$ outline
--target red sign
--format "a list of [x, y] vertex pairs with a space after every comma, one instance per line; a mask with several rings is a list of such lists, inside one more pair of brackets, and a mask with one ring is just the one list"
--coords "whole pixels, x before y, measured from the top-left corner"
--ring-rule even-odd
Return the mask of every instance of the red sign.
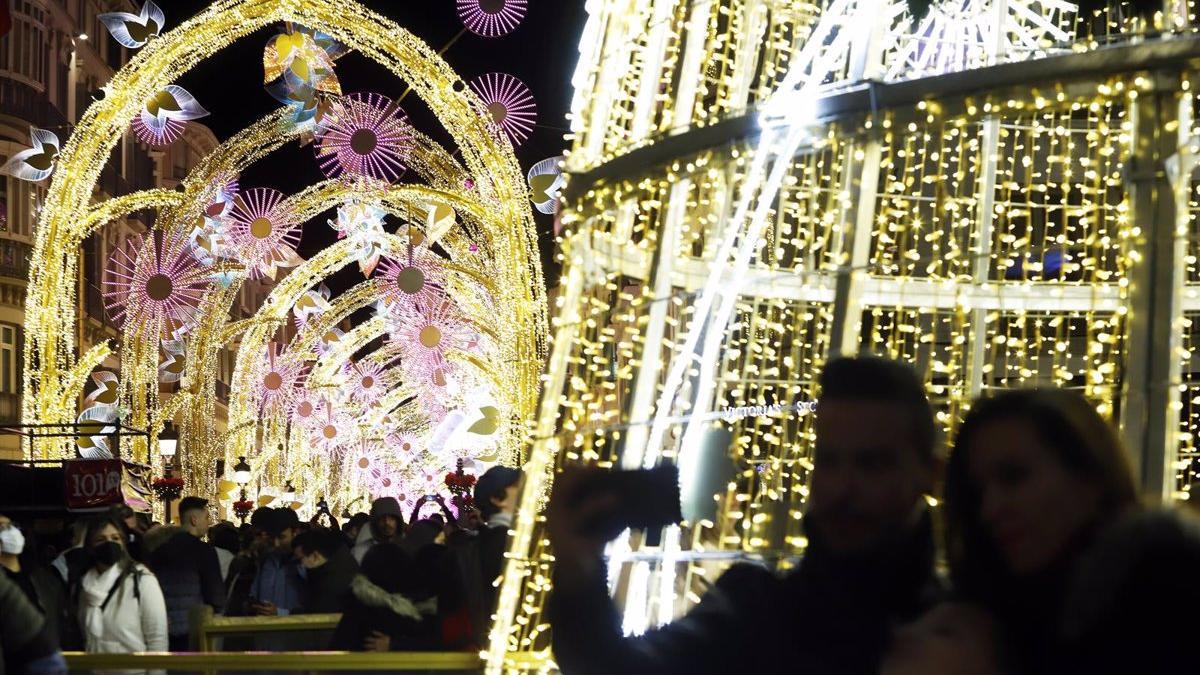
[[64, 462], [64, 491], [68, 509], [73, 510], [99, 509], [123, 502], [122, 483], [122, 466], [120, 460], [74, 460]]

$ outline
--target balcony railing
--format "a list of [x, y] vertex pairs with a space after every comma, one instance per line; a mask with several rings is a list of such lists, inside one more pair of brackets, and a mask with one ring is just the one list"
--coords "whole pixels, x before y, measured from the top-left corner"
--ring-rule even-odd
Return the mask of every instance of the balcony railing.
[[26, 84], [8, 79], [0, 79], [0, 114], [12, 116], [26, 121], [37, 127], [55, 131], [64, 142], [67, 135], [67, 120], [63, 112], [53, 105], [45, 93], [41, 92]]
[[24, 280], [28, 280], [30, 259], [32, 250], [29, 245], [22, 242], [6, 239], [0, 239], [0, 276]]

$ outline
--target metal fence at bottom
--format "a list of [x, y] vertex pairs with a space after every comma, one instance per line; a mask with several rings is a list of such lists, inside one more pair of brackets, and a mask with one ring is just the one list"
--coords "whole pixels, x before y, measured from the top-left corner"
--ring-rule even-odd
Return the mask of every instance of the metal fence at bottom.
[[484, 665], [478, 654], [458, 652], [394, 652], [372, 653], [344, 652], [241, 652], [100, 654], [69, 652], [65, 656], [71, 672], [101, 670], [131, 670], [136, 671], [159, 670], [206, 672], [231, 671], [283, 671], [306, 672], [371, 671], [411, 672], [416, 671], [456, 671], [481, 672]]

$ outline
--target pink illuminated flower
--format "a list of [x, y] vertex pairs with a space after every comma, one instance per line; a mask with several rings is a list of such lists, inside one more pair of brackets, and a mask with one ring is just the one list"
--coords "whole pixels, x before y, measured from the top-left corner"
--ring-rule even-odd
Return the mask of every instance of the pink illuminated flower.
[[504, 35], [515, 29], [525, 17], [527, 10], [527, 0], [458, 0], [457, 7], [459, 16], [467, 29], [476, 34], [486, 37], [496, 37]]
[[310, 439], [313, 446], [331, 456], [337, 455], [351, 439], [354, 429], [352, 420], [339, 410], [333, 402], [327, 400], [318, 413], [315, 423], [310, 427], [312, 431]]
[[447, 363], [447, 354], [453, 350], [461, 350], [466, 346], [470, 332], [448, 298], [435, 303], [417, 303], [410, 309], [402, 309], [392, 315], [392, 339], [398, 343], [405, 357], [405, 369], [410, 372], [430, 372]]
[[156, 233], [150, 237], [131, 236], [111, 255], [104, 284], [106, 307], [114, 321], [127, 328], [131, 325], [138, 326], [149, 335], [156, 335], [168, 340], [176, 339], [191, 326], [204, 293], [210, 284], [209, 271], [196, 258], [186, 234], [177, 229], [166, 233]]
[[291, 267], [302, 263], [294, 248], [300, 242], [301, 226], [297, 215], [286, 205], [284, 193], [268, 188], [254, 188], [236, 197], [225, 230], [229, 246], [250, 271], [252, 278], [268, 277], [273, 279], [279, 268]]
[[393, 182], [405, 171], [404, 163], [412, 146], [412, 134], [405, 115], [399, 104], [384, 96], [372, 93], [357, 93], [340, 97], [334, 101], [325, 115], [314, 146], [321, 168], [329, 178], [336, 178], [343, 173]]
[[303, 427], [310, 428], [319, 423], [322, 409], [322, 401], [306, 389], [297, 389], [291, 401], [290, 410], [290, 416], [292, 423]]
[[380, 278], [387, 283], [387, 292], [385, 302], [403, 307], [410, 307], [417, 303], [428, 305], [439, 303], [444, 298], [445, 275], [443, 269], [436, 263], [437, 257], [426, 249], [410, 247], [408, 252], [395, 258], [384, 258], [378, 268]]
[[343, 462], [344, 472], [361, 484], [368, 485], [376, 481], [388, 470], [377, 442], [362, 440], [348, 448]]
[[367, 404], [377, 401], [385, 393], [384, 370], [382, 366], [372, 361], [365, 360], [349, 364], [347, 368], [348, 383], [351, 388], [352, 397], [360, 403]]
[[491, 120], [505, 132], [514, 146], [519, 145], [528, 138], [534, 127], [537, 117], [537, 108], [536, 103], [528, 87], [520, 80], [508, 74], [492, 72], [484, 75], [471, 82], [471, 87], [481, 99]]
[[262, 410], [266, 412], [274, 412], [288, 409], [294, 393], [302, 379], [306, 370], [304, 363], [298, 363], [284, 356], [279, 344], [272, 342], [265, 349], [262, 358], [255, 364], [254, 385], [257, 390], [257, 398]]

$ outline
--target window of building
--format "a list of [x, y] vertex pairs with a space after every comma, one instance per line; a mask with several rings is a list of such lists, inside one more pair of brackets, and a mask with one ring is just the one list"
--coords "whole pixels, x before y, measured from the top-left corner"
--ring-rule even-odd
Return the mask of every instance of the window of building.
[[44, 90], [49, 59], [50, 46], [45, 25], [45, 11], [26, 0], [19, 0], [13, 4], [12, 13], [13, 27], [6, 39], [0, 42], [0, 70], [5, 70], [19, 77], [39, 90]]
[[0, 393], [7, 394], [18, 394], [22, 377], [21, 366], [22, 351], [21, 340], [21, 326], [5, 323], [0, 323]]
[[9, 229], [8, 193], [9, 177], [5, 176], [0, 177], [0, 232], [7, 232]]

